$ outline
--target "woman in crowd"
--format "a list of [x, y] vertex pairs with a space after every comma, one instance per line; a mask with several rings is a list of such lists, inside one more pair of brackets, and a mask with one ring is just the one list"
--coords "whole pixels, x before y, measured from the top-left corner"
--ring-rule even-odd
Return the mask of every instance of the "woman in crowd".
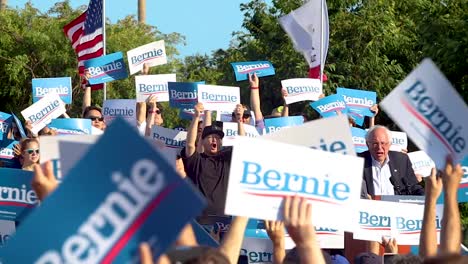
[[40, 155], [39, 150], [39, 143], [37, 139], [35, 138], [26, 138], [20, 141], [20, 162], [22, 165], [22, 169], [24, 170], [33, 171], [34, 164], [39, 164]]

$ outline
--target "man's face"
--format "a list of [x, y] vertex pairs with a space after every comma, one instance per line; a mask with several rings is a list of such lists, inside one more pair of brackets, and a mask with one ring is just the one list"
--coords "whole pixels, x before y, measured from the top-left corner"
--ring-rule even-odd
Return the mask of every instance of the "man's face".
[[216, 134], [211, 134], [207, 136], [203, 139], [203, 141], [204, 153], [208, 155], [214, 155], [218, 153], [218, 152], [221, 148], [222, 140], [220, 136]]
[[370, 153], [374, 159], [382, 163], [387, 158], [390, 146], [390, 140], [387, 133], [385, 129], [381, 128], [376, 128], [373, 132], [368, 142], [366, 142]]
[[104, 130], [105, 128], [104, 118], [103, 117], [101, 113], [97, 110], [95, 110], [93, 109], [88, 112], [86, 117], [84, 118], [91, 119], [92, 123], [92, 127], [93, 126], [101, 130]]

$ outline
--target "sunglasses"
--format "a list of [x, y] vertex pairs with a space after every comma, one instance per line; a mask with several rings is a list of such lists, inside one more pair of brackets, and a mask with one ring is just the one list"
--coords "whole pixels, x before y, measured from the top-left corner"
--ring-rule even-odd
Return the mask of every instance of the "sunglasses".
[[104, 118], [102, 117], [92, 116], [90, 116], [87, 118], [93, 121], [97, 121], [96, 120], [103, 122], [101, 121], [104, 121]]
[[[243, 116], [244, 119], [250, 118], [252, 116], [249, 114], [244, 113]], [[232, 113], [232, 117], [235, 118], [236, 116], [236, 114], [234, 113]]]
[[28, 149], [24, 151], [29, 154], [33, 154], [34, 153], [39, 154], [39, 149]]
[[153, 111], [149, 111], [149, 113], [153, 113], [160, 114], [162, 113], [162, 111], [158, 109], [158, 110]]

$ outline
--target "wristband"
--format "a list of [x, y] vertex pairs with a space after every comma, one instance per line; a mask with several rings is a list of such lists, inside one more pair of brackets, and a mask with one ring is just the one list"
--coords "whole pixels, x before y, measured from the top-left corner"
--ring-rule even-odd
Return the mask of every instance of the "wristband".
[[259, 87], [255, 87], [251, 86], [250, 89], [252, 90], [259, 89]]

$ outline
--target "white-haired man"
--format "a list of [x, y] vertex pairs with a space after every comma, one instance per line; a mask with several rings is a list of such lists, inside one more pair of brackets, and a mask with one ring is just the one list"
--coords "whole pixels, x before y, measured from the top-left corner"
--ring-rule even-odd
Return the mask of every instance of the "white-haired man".
[[393, 151], [389, 151], [392, 142], [391, 133], [386, 127], [377, 125], [370, 128], [366, 136], [366, 143], [369, 150], [358, 155], [365, 159], [363, 177], [366, 185], [367, 193], [372, 196], [377, 195], [424, 195], [424, 190], [418, 183], [410, 161], [407, 155], [400, 152]]

